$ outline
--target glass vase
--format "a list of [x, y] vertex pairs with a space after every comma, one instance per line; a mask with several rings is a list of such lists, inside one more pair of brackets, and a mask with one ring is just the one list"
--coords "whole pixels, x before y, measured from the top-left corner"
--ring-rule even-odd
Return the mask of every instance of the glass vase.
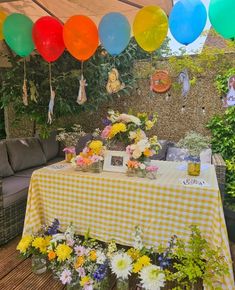
[[157, 178], [157, 171], [149, 171], [148, 173], [147, 171], [146, 177], [149, 179], [153, 180]]
[[146, 176], [146, 171], [141, 169], [138, 169], [137, 174], [137, 176], [141, 178], [145, 178]]
[[134, 168], [128, 168], [126, 172], [127, 176], [132, 177], [136, 176], [137, 174], [136, 169]]
[[201, 166], [200, 161], [188, 161], [188, 175], [193, 176], [199, 176], [200, 174], [200, 168]]
[[80, 290], [84, 288], [80, 285], [80, 280], [76, 280], [78, 281], [71, 282], [69, 285], [68, 283], [66, 289], [69, 290]]
[[65, 155], [65, 161], [69, 163], [70, 163], [72, 159], [76, 157], [76, 154], [75, 147], [69, 147], [64, 149]]
[[45, 272], [46, 272], [47, 268], [47, 263], [46, 258], [39, 255], [32, 255], [32, 272], [36, 274], [41, 274]]
[[110, 288], [110, 284], [109, 277], [105, 277], [104, 279], [97, 283], [93, 286], [93, 290], [108, 290]]
[[94, 173], [101, 173], [103, 169], [102, 161], [96, 161], [98, 162], [94, 162], [90, 167], [90, 171]]
[[117, 278], [116, 286], [116, 290], [129, 290], [129, 281], [127, 277], [127, 279]]

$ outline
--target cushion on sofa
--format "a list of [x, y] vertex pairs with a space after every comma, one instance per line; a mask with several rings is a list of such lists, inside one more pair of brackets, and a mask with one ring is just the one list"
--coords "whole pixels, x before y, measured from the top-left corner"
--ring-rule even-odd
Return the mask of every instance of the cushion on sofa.
[[166, 158], [167, 161], [184, 161], [185, 159], [188, 155], [188, 150], [180, 148], [178, 148], [174, 146], [169, 146], [171, 147], [168, 147]]
[[14, 173], [9, 163], [8, 158], [7, 150], [5, 142], [1, 141], [3, 142], [0, 142], [0, 177], [5, 177], [13, 175]]
[[38, 139], [33, 137], [29, 138], [15, 139], [12, 139], [6, 140], [7, 149], [9, 156], [9, 161], [13, 170], [16, 172], [25, 169], [45, 164], [46, 162], [46, 158], [43, 152], [40, 144]]
[[200, 156], [200, 160], [202, 164], [211, 164], [212, 162], [211, 163], [212, 157], [212, 150], [208, 148], [209, 149], [205, 149], [201, 151]]
[[86, 145], [86, 143], [92, 139], [92, 134], [88, 133], [87, 134], [79, 139], [76, 146], [76, 154], [79, 154], [81, 151], [82, 153], [82, 151]]
[[160, 146], [161, 144], [161, 149], [159, 149], [158, 154], [153, 155], [151, 158], [151, 159], [156, 160], [166, 160], [166, 157], [168, 146], [169, 141], [165, 140], [159, 140]]
[[38, 136], [37, 136], [39, 140], [41, 145], [47, 161], [52, 159], [58, 156], [59, 150], [59, 143], [56, 139], [56, 131], [53, 131], [47, 139], [43, 139]]
[[31, 178], [25, 178], [19, 177], [11, 176], [2, 179], [2, 183], [3, 201], [3, 207], [5, 208], [18, 201], [19, 200], [28, 198], [27, 197], [28, 190], [30, 179]]

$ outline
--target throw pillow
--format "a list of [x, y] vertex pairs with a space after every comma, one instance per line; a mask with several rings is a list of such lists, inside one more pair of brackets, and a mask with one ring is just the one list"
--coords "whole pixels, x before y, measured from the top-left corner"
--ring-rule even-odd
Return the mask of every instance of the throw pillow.
[[210, 149], [205, 149], [201, 151], [200, 156], [200, 160], [202, 164], [211, 164], [212, 154], [212, 150]]
[[166, 140], [159, 140], [160, 146], [161, 144], [161, 149], [159, 149], [158, 154], [153, 155], [151, 158], [151, 159], [156, 160], [166, 160], [166, 156], [168, 147], [168, 143], [170, 143]]
[[8, 159], [7, 150], [5, 142], [0, 142], [0, 177], [5, 177], [13, 175], [14, 173], [9, 163]]
[[59, 148], [59, 143], [60, 142], [56, 141], [56, 136], [57, 132], [55, 131], [53, 131], [47, 139], [43, 139], [37, 136], [39, 140], [42, 147], [42, 148], [47, 160], [48, 161], [58, 156]]
[[178, 148], [173, 146], [168, 148], [167, 153], [166, 160], [169, 161], [184, 161], [185, 159], [188, 155], [188, 151], [186, 149]]

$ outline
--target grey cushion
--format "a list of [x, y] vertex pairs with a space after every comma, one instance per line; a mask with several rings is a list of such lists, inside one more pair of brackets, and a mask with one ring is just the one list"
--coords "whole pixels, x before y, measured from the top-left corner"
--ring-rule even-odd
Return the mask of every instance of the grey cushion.
[[82, 153], [82, 151], [86, 145], [86, 143], [92, 139], [92, 134], [89, 133], [79, 139], [76, 146], [76, 154], [79, 154], [81, 151]]
[[56, 157], [58, 155], [59, 151], [59, 143], [60, 142], [56, 141], [56, 131], [52, 131], [48, 139], [43, 139], [38, 137], [44, 153], [46, 157], [47, 161], [52, 159]]
[[25, 169], [45, 164], [46, 162], [46, 158], [43, 152], [38, 139], [36, 138], [30, 137], [32, 138], [12, 139], [6, 140], [6, 143], [9, 156], [9, 161], [13, 170], [16, 172]]
[[167, 161], [184, 161], [185, 159], [188, 155], [188, 150], [180, 148], [178, 148], [174, 146], [169, 146], [171, 147], [168, 147], [166, 158]]
[[14, 173], [9, 163], [8, 159], [7, 150], [5, 142], [0, 142], [0, 177], [5, 177], [13, 175]]
[[169, 141], [165, 140], [159, 140], [159, 142], [162, 148], [160, 150], [159, 148], [158, 154], [153, 155], [151, 158], [151, 159], [156, 160], [166, 160], [166, 157], [168, 146]]
[[2, 179], [2, 183], [3, 201], [3, 207], [5, 208], [18, 201], [19, 200], [28, 198], [27, 197], [28, 190], [30, 179], [31, 178], [25, 178], [19, 177], [11, 176]]
[[52, 159], [48, 162], [47, 163], [46, 165], [50, 165], [64, 160], [66, 158], [62, 157], [57, 157]]
[[202, 164], [211, 164], [212, 156], [212, 150], [208, 148], [209, 149], [205, 149], [201, 151], [200, 156], [200, 160]]
[[33, 172], [38, 169], [42, 168], [44, 166], [37, 166], [39, 167], [35, 167], [31, 168], [16, 172], [14, 175], [16, 177], [30, 178]]

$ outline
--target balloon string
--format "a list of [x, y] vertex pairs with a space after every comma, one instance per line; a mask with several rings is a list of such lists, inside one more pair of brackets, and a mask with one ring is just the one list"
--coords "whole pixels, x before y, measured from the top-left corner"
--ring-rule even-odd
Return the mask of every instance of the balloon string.
[[23, 100], [23, 104], [26, 106], [28, 106], [28, 100], [27, 87], [26, 72], [26, 60], [24, 57], [23, 61], [24, 65], [23, 66], [24, 73], [23, 74], [24, 77], [23, 82], [23, 88], [22, 86], [23, 94], [22, 98]]
[[52, 77], [51, 68], [51, 64], [49, 61], [49, 82], [50, 90], [50, 94], [52, 91]]
[[85, 62], [81, 61], [81, 77], [83, 77], [84, 63]]
[[150, 77], [151, 91], [151, 96], [154, 97], [153, 86], [153, 78], [152, 74], [153, 62], [153, 54], [154, 53], [150, 52]]

